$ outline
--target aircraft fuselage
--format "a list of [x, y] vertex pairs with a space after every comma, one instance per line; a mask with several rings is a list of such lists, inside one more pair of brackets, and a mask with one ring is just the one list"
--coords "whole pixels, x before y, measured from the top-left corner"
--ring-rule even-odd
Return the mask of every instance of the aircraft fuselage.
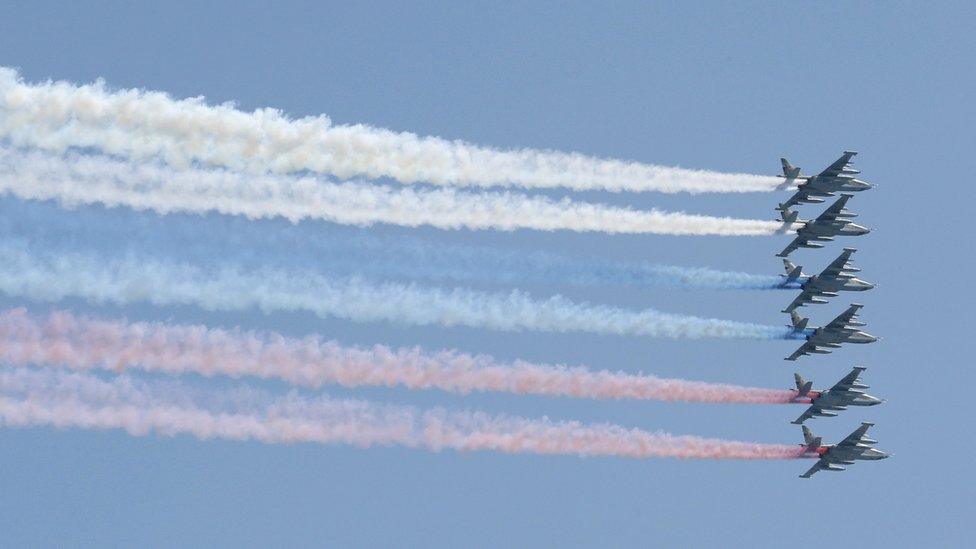
[[857, 236], [868, 234], [870, 229], [850, 222], [841, 220], [819, 222], [815, 220], [808, 222], [796, 232], [799, 236], [812, 237]]
[[850, 390], [843, 392], [835, 393], [831, 391], [824, 392], [812, 398], [811, 402], [824, 409], [842, 410], [847, 406], [872, 406], [881, 403], [881, 399], [866, 394], [859, 391]]
[[817, 275], [813, 275], [800, 285], [800, 289], [807, 289], [830, 293], [840, 291], [865, 291], [873, 288], [875, 286], [857, 278], [844, 278], [824, 279]]
[[874, 186], [862, 180], [854, 178], [844, 177], [822, 178], [817, 176], [814, 176], [808, 179], [807, 184], [809, 189], [818, 191], [823, 193], [840, 192], [856, 192], [870, 189]]

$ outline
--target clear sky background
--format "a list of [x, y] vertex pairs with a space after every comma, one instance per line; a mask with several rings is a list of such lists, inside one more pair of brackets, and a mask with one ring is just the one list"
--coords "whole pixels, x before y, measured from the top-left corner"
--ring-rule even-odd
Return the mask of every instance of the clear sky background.
[[[822, 386], [832, 384], [854, 364], [869, 366], [864, 379], [887, 404], [809, 423], [828, 442], [844, 436], [865, 419], [877, 422], [872, 434], [895, 458], [799, 480], [810, 461], [736, 462], [521, 456], [309, 445], [281, 446], [50, 429], [0, 430], [0, 545], [266, 546], [271, 545], [750, 545], [857, 543], [864, 545], [968, 545], [974, 511], [972, 399], [972, 242], [975, 10], [971, 3], [614, 3], [612, 10], [594, 3], [393, 5], [378, 3], [277, 3], [263, 9], [240, 3], [169, 2], [163, 7], [3, 2], [0, 18], [0, 65], [19, 67], [29, 81], [52, 78], [86, 82], [102, 76], [113, 86], [166, 90], [178, 97], [203, 95], [212, 101], [237, 101], [243, 109], [274, 105], [294, 116], [327, 113], [337, 123], [363, 123], [507, 148], [534, 147], [715, 170], [778, 174], [781, 154], [811, 173], [822, 169], [846, 148], [858, 149], [863, 178], [880, 186], [850, 201], [873, 234], [792, 256], [809, 271], [818, 271], [847, 244], [860, 248], [855, 261], [878, 289], [802, 310], [821, 325], [853, 301], [864, 302], [868, 331], [885, 340], [791, 363], [781, 360], [797, 342], [665, 340], [585, 335], [520, 334], [323, 320], [308, 314], [215, 314], [192, 308], [109, 307], [70, 301], [57, 305], [104, 315], [272, 329], [294, 335], [318, 333], [349, 343], [419, 344], [519, 358], [769, 387], [791, 387], [794, 370]], [[331, 395], [561, 419], [608, 421], [646, 429], [776, 443], [799, 442], [798, 406], [692, 405], [369, 389], [350, 391], [329, 387]], [[379, 226], [371, 232], [609, 259], [640, 259], [760, 273], [778, 273], [784, 237], [670, 237], [415, 230]], [[569, 288], [525, 286], [536, 296], [560, 293], [579, 300], [779, 325], [792, 292], [688, 292]], [[706, 196], [590, 193], [581, 199], [741, 217], [770, 218], [786, 193]], [[51, 306], [0, 296], [0, 306], [25, 305], [40, 311]], [[339, 231], [327, 223], [309, 223], [309, 230]]]

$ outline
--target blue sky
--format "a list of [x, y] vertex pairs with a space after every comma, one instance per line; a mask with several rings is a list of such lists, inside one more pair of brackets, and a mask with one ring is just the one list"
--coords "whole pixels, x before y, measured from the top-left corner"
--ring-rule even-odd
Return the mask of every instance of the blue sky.
[[[877, 422], [873, 435], [896, 457], [803, 481], [796, 478], [809, 462], [727, 462], [524, 456], [300, 445], [282, 446], [48, 429], [0, 430], [0, 538], [4, 545], [404, 545], [776, 545], [854, 539], [877, 545], [962, 545], [970, 539], [965, 521], [973, 516], [970, 358], [966, 349], [972, 300], [966, 274], [974, 268], [967, 207], [975, 198], [971, 178], [973, 8], [969, 3], [671, 4], [485, 4], [427, 6], [275, 3], [274, 7], [183, 3], [152, 7], [105, 3], [82, 6], [17, 2], [7, 5], [0, 26], [0, 65], [19, 67], [25, 78], [107, 82], [238, 103], [243, 109], [275, 105], [294, 116], [327, 113], [336, 123], [363, 123], [502, 147], [535, 147], [725, 171], [776, 173], [782, 154], [809, 172], [821, 169], [847, 147], [859, 150], [858, 166], [877, 187], [850, 202], [872, 235], [793, 255], [809, 271], [819, 270], [848, 242], [860, 248], [855, 261], [878, 289], [858, 296], [869, 331], [886, 339], [793, 364], [782, 361], [795, 342], [662, 340], [579, 334], [508, 333], [319, 319], [311, 314], [211, 313], [190, 307], [111, 307], [69, 300], [57, 306], [98, 314], [272, 329], [293, 335], [319, 333], [350, 343], [416, 344], [519, 358], [769, 387], [790, 387], [794, 370], [823, 387], [857, 364], [868, 366], [865, 379], [886, 404], [810, 423], [828, 441], [844, 436], [863, 419]], [[608, 402], [501, 395], [328, 388], [328, 394], [364, 396], [382, 401], [617, 423], [649, 429], [779, 443], [798, 442], [797, 407]], [[690, 237], [376, 228], [370, 234], [419, 237], [438, 242], [559, 253], [597, 260], [639, 259], [758, 273], [778, 273], [784, 237]], [[573, 299], [770, 324], [782, 323], [789, 294], [777, 292], [692, 292], [631, 288], [555, 288], [537, 282], [520, 286], [538, 296], [562, 293]], [[740, 217], [772, 218], [779, 195], [703, 196], [586, 192], [579, 199]], [[845, 294], [830, 304], [806, 309], [815, 325], [829, 320], [851, 300]], [[0, 305], [51, 306], [0, 295]], [[335, 231], [328, 224], [311, 222], [307, 230]]]

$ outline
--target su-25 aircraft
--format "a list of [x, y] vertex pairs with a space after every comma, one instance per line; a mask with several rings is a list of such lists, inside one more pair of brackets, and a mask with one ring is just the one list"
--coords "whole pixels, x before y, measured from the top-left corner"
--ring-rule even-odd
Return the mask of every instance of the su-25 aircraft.
[[812, 220], [798, 220], [798, 213], [785, 208], [781, 211], [781, 219], [785, 226], [792, 223], [803, 225], [796, 231], [797, 236], [785, 249], [776, 255], [780, 257], [786, 257], [795, 250], [801, 247], [808, 248], [821, 248], [825, 246], [818, 242], [831, 241], [837, 236], [859, 236], [871, 232], [868, 228], [853, 223], [848, 220], [858, 215], [845, 209], [846, 203], [853, 195], [843, 194], [838, 200], [816, 218]]
[[796, 265], [787, 259], [783, 259], [786, 272], [784, 281], [781, 286], [785, 288], [797, 287], [803, 291], [781, 312], [789, 313], [806, 304], [823, 304], [829, 302], [824, 297], [836, 297], [839, 291], [864, 291], [874, 288], [874, 284], [866, 282], [855, 277], [853, 273], [860, 272], [860, 269], [852, 266], [849, 261], [856, 248], [844, 248], [843, 252], [818, 275], [806, 275], [802, 273], [802, 267]]
[[866, 324], [857, 320], [857, 311], [864, 306], [860, 304], [852, 304], [847, 310], [823, 327], [807, 328], [809, 318], [803, 318], [795, 311], [791, 312], [792, 325], [787, 325], [793, 329], [792, 334], [799, 334], [806, 338], [806, 342], [785, 360], [794, 361], [801, 356], [809, 354], [828, 354], [833, 352], [829, 349], [839, 348], [842, 343], [856, 343], [860, 344], [875, 342], [877, 338], [855, 328], [866, 326]]
[[805, 443], [800, 445], [805, 447], [804, 457], [819, 457], [817, 462], [807, 471], [799, 478], [809, 478], [820, 470], [835, 471], [846, 470], [840, 465], [850, 465], [859, 460], [878, 460], [887, 458], [891, 455], [872, 447], [878, 441], [865, 437], [866, 431], [874, 424], [866, 422], [840, 442], [832, 445], [822, 445], [822, 438], [814, 435], [808, 427], [802, 426]]
[[861, 172], [853, 167], [851, 160], [857, 153], [853, 151], [845, 151], [841, 157], [819, 174], [814, 176], [804, 176], [800, 174], [800, 168], [792, 166], [786, 158], [781, 158], [785, 185], [791, 185], [796, 181], [798, 189], [796, 193], [784, 203], [779, 205], [778, 209], [785, 210], [794, 205], [805, 203], [824, 203], [824, 197], [831, 197], [836, 192], [855, 192], [869, 189], [874, 186], [853, 177]]
[[811, 406], [793, 422], [793, 424], [802, 424], [805, 420], [815, 417], [836, 417], [838, 411], [846, 410], [847, 406], [874, 406], [884, 401], [863, 392], [868, 386], [860, 382], [859, 376], [867, 368], [855, 366], [852, 371], [829, 389], [825, 390], [812, 390], [812, 382], [806, 381], [798, 374], [794, 374], [797, 390], [797, 399], [811, 398]]

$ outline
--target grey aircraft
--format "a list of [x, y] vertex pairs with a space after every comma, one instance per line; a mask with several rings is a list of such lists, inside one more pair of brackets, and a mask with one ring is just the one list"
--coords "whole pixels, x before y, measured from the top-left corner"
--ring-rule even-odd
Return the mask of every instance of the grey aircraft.
[[791, 423], [796, 424], [802, 424], [805, 420], [815, 417], [836, 417], [838, 411], [846, 410], [848, 406], [874, 406], [884, 401], [863, 392], [868, 386], [861, 383], [859, 377], [866, 367], [855, 366], [851, 372], [829, 389], [825, 390], [812, 390], [812, 382], [806, 381], [798, 374], [794, 374], [797, 390], [796, 400], [807, 398], [811, 399], [811, 404], [807, 410]]
[[806, 304], [823, 304], [829, 302], [822, 297], [836, 297], [839, 291], [865, 291], [874, 288], [874, 284], [858, 279], [854, 274], [861, 270], [852, 266], [849, 261], [856, 248], [844, 248], [843, 252], [818, 275], [804, 275], [801, 267], [784, 258], [783, 261], [786, 273], [781, 287], [788, 288], [798, 287], [802, 291], [782, 312], [789, 313]]
[[801, 356], [811, 354], [828, 354], [833, 352], [829, 349], [839, 348], [844, 343], [855, 343], [862, 344], [877, 341], [876, 337], [855, 328], [866, 326], [866, 324], [857, 320], [857, 311], [864, 306], [860, 304], [852, 304], [847, 310], [823, 327], [807, 328], [809, 318], [803, 318], [795, 311], [791, 312], [792, 328], [792, 335], [798, 335], [806, 339], [805, 343], [784, 360], [794, 361]]
[[853, 167], [851, 160], [857, 153], [853, 151], [845, 151], [841, 157], [819, 174], [814, 176], [804, 176], [800, 174], [800, 168], [792, 166], [787, 159], [781, 158], [783, 173], [782, 177], [786, 180], [785, 186], [797, 185], [798, 191], [784, 203], [779, 205], [778, 209], [786, 210], [792, 206], [804, 203], [824, 203], [824, 197], [831, 197], [837, 192], [855, 192], [869, 189], [874, 186], [853, 177], [861, 172]]
[[874, 423], [863, 422], [858, 428], [840, 442], [832, 445], [822, 445], [822, 438], [814, 435], [807, 426], [802, 426], [805, 443], [800, 445], [806, 448], [803, 456], [818, 458], [817, 462], [808, 470], [799, 478], [809, 478], [820, 470], [833, 471], [841, 471], [846, 469], [841, 465], [850, 465], [859, 460], [879, 460], [887, 458], [891, 455], [872, 447], [878, 441], [865, 437], [866, 432]]
[[784, 250], [777, 254], [778, 257], [786, 257], [795, 250], [801, 247], [808, 248], [821, 248], [825, 246], [818, 242], [831, 241], [837, 236], [857, 236], [869, 233], [869, 229], [853, 223], [848, 220], [858, 215], [845, 209], [846, 203], [853, 195], [843, 193], [838, 200], [816, 218], [812, 220], [798, 220], [798, 212], [785, 209], [781, 211], [781, 219], [785, 226], [789, 224], [801, 224], [800, 228], [796, 230], [796, 237]]

